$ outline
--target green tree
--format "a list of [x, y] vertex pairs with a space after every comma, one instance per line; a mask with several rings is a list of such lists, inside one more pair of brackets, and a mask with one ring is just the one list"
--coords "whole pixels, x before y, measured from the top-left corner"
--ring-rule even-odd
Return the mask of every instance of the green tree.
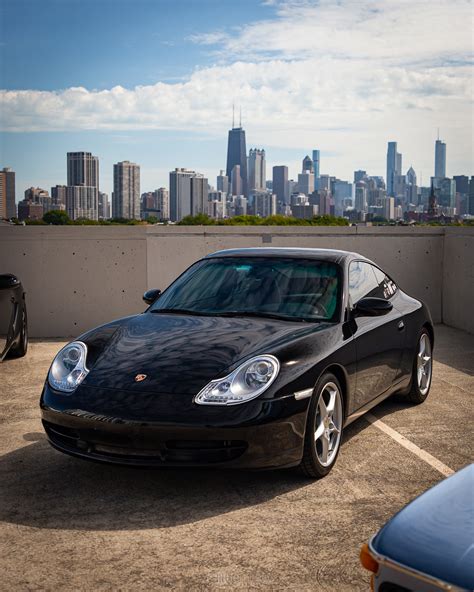
[[206, 214], [201, 213], [194, 216], [190, 215], [183, 218], [177, 225], [215, 225], [215, 220]]
[[43, 215], [43, 219], [44, 223], [48, 224], [57, 225], [66, 225], [71, 223], [70, 219], [66, 212], [62, 210], [52, 210], [47, 212]]

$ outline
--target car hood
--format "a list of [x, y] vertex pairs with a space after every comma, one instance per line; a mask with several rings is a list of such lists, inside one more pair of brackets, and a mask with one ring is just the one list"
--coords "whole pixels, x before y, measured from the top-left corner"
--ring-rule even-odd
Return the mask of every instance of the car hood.
[[[118, 328], [104, 347], [91, 369], [83, 384], [94, 387], [133, 390], [141, 392], [186, 393], [196, 393], [211, 380], [223, 376], [226, 371], [238, 362], [258, 353], [275, 353], [278, 348], [286, 345], [293, 340], [324, 328], [328, 324], [300, 323], [253, 317], [211, 317], [168, 314], [145, 313], [131, 318]], [[143, 381], [137, 382], [134, 378], [139, 374], [147, 375]]]

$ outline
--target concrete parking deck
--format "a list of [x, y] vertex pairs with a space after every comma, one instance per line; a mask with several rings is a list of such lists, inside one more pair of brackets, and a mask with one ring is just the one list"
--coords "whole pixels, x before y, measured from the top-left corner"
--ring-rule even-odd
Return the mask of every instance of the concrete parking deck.
[[[324, 480], [310, 483], [291, 471], [257, 472], [229, 472], [190, 470], [142, 470], [98, 465], [67, 457], [48, 447], [39, 418], [38, 399], [48, 366], [62, 341], [36, 341], [25, 359], [9, 360], [0, 365], [0, 555], [0, 590], [132, 590], [172, 588], [178, 590], [322, 590], [341, 591], [368, 590], [369, 577], [358, 564], [359, 548], [395, 511], [444, 477], [441, 472], [363, 417], [346, 430], [343, 447], [334, 471]], [[470, 425], [473, 415], [472, 398], [474, 391], [474, 336], [443, 326], [436, 327], [434, 381], [427, 403], [414, 408], [392, 398], [374, 409], [374, 416], [455, 472], [473, 459], [473, 440]]]

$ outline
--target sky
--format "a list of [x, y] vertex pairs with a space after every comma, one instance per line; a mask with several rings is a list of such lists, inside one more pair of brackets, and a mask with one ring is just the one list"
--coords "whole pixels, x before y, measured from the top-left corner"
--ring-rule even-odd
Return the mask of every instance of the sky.
[[474, 174], [473, 136], [473, 3], [466, 0], [0, 0], [0, 166], [10, 166], [17, 172], [17, 200], [30, 185], [47, 189], [66, 182], [66, 151], [89, 151], [100, 158], [100, 189], [111, 194], [113, 163], [130, 159], [141, 166], [141, 192], [169, 185], [168, 171], [184, 166], [206, 174], [213, 185], [220, 169], [225, 169], [227, 134], [232, 122], [232, 105], [242, 109], [242, 123], [247, 135], [247, 147], [266, 148], [268, 179], [273, 165], [288, 164], [291, 179], [297, 177], [303, 157], [317, 147], [321, 152], [321, 172], [351, 181], [356, 168], [385, 177], [387, 141], [397, 141], [405, 172], [412, 165], [423, 185], [428, 185], [434, 166], [434, 145], [438, 132], [447, 145], [447, 175]]

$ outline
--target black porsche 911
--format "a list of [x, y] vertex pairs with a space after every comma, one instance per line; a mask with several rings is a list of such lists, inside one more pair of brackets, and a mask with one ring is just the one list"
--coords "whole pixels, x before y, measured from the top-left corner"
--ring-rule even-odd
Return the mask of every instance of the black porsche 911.
[[50, 443], [58, 450], [79, 457], [112, 463], [148, 466], [212, 466], [248, 468], [298, 467], [313, 479], [327, 475], [337, 459], [343, 428], [392, 393], [403, 393], [411, 403], [423, 403], [429, 392], [432, 373], [433, 324], [427, 306], [403, 292], [378, 266], [358, 254], [334, 250], [283, 248], [258, 248], [219, 251], [195, 263], [164, 291], [148, 290], [143, 299], [150, 305], [144, 313], [121, 319], [89, 331], [62, 349], [53, 361], [41, 397], [42, 421]]
[[25, 295], [21, 282], [17, 277], [11, 274], [0, 274], [0, 362], [7, 357], [22, 357], [27, 353], [28, 341], [27, 318]]

